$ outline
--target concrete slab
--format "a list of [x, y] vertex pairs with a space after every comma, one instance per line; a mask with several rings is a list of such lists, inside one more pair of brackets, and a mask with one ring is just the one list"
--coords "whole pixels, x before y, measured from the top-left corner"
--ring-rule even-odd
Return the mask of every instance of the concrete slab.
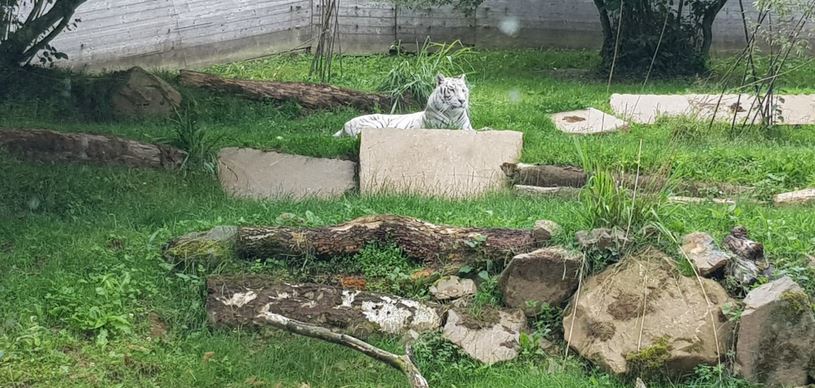
[[415, 129], [364, 129], [361, 135], [360, 158], [360, 190], [363, 195], [382, 193], [398, 193], [450, 198], [469, 198], [502, 187], [506, 178], [500, 167], [504, 162], [517, 162], [522, 149], [522, 133], [513, 131], [489, 131], [479, 132], [455, 130]]
[[574, 134], [597, 134], [614, 132], [622, 128], [626, 128], [628, 124], [624, 121], [594, 108], [587, 108], [589, 109], [557, 113], [551, 117], [557, 128], [564, 132]]
[[[724, 95], [708, 94], [662, 95], [612, 94], [610, 104], [615, 115], [634, 122], [648, 124], [653, 123], [660, 117], [688, 116], [708, 120], [715, 116], [715, 120], [730, 122], [735, 118], [737, 123], [753, 122], [758, 105], [755, 101], [755, 97], [747, 94], [728, 94]], [[774, 119], [780, 124], [798, 125], [815, 124], [815, 95], [781, 95], [775, 97], [776, 110]]]
[[218, 155], [219, 179], [224, 190], [231, 195], [256, 199], [301, 199], [309, 197], [326, 198], [336, 198], [355, 187], [355, 173], [356, 163], [342, 160], [317, 158], [263, 151], [249, 148], [230, 148], [223, 148]]

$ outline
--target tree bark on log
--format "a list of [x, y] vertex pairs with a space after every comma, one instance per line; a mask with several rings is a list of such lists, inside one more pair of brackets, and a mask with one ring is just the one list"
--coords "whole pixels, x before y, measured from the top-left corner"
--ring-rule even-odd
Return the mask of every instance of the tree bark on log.
[[386, 95], [364, 92], [322, 84], [231, 79], [204, 73], [185, 70], [181, 70], [179, 77], [180, 83], [185, 86], [204, 88], [223, 93], [234, 94], [247, 99], [265, 101], [281, 101], [292, 100], [309, 109], [328, 109], [346, 106], [350, 106], [363, 111], [373, 112], [377, 107], [388, 110], [392, 103], [392, 99]]
[[410, 330], [423, 331], [438, 329], [441, 320], [434, 309], [414, 301], [392, 296], [380, 295], [316, 284], [286, 284], [264, 276], [239, 276], [225, 277], [217, 276], [207, 279], [207, 310], [211, 323], [217, 326], [267, 325], [297, 334], [327, 341], [348, 347], [389, 365], [405, 373], [413, 387], [427, 387], [427, 383], [412, 360], [410, 346], [406, 346], [406, 355], [396, 355], [370, 345], [351, 335], [370, 334], [370, 330], [359, 333], [360, 328], [366, 327], [393, 334], [399, 334]]
[[175, 169], [179, 168], [186, 158], [186, 152], [169, 146], [145, 143], [112, 136], [78, 133], [62, 133], [49, 130], [35, 129], [27, 129], [21, 130], [13, 129], [5, 130], [0, 130], [0, 148], [7, 150], [11, 153], [30, 160], [50, 162], [82, 162], [106, 165], [116, 164], [132, 167], [147, 167], [152, 168]]
[[324, 258], [355, 254], [371, 243], [377, 242], [382, 243], [392, 242], [398, 246], [408, 258], [435, 266], [473, 262], [480, 259], [509, 260], [516, 254], [530, 252], [543, 243], [534, 239], [531, 230], [500, 228], [464, 228], [440, 226], [407, 217], [388, 215], [377, 215], [359, 218], [337, 226], [316, 228], [260, 227], [243, 227], [238, 230], [235, 246], [238, 257], [246, 259], [281, 257], [309, 257]]
[[[505, 163], [500, 167], [514, 185], [548, 187], [572, 187], [581, 188], [587, 183], [589, 176], [584, 170], [573, 166], [535, 165], [519, 163]], [[677, 192], [696, 197], [705, 197], [711, 194], [722, 195], [738, 195], [750, 192], [754, 188], [722, 183], [682, 182], [673, 187]], [[636, 186], [639, 191], [649, 191], [660, 190], [665, 187], [668, 183], [665, 177], [659, 176], [627, 174], [615, 174], [617, 182], [624, 187], [632, 189]]]

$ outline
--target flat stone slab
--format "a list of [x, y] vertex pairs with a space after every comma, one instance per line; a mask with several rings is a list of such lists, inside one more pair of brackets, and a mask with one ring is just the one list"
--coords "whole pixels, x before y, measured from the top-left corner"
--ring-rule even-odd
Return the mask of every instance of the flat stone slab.
[[522, 133], [514, 131], [472, 131], [421, 129], [364, 129], [361, 134], [360, 157], [360, 190], [363, 195], [386, 193], [413, 194], [450, 198], [462, 198], [473, 197], [502, 187], [505, 181], [504, 174], [499, 166], [506, 162], [517, 162], [521, 154], [522, 142]]
[[317, 158], [263, 151], [249, 148], [230, 148], [223, 148], [218, 155], [219, 179], [224, 190], [234, 196], [258, 199], [300, 199], [311, 197], [327, 199], [339, 197], [356, 186], [354, 178], [356, 163], [342, 160]]
[[[735, 115], [736, 123], [752, 122], [757, 108], [754, 96], [746, 94], [728, 94], [724, 95], [710, 94], [664, 95], [612, 94], [610, 104], [615, 115], [634, 122], [648, 124], [653, 123], [660, 117], [690, 116], [708, 120], [714, 117], [720, 121], [732, 121]], [[792, 125], [815, 124], [815, 95], [782, 95], [774, 97], [778, 112], [774, 118], [778, 123]]]
[[810, 188], [791, 192], [781, 193], [774, 196], [773, 201], [776, 205], [805, 204], [815, 203], [815, 188]]
[[594, 108], [588, 108], [588, 109], [557, 113], [552, 115], [551, 118], [557, 128], [566, 133], [577, 134], [598, 134], [615, 132], [619, 129], [629, 126], [626, 122], [606, 113]]

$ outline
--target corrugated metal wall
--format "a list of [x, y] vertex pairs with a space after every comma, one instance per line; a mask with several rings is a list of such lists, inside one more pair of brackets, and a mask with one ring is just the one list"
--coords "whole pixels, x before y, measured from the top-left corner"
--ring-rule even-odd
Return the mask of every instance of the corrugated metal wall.
[[[78, 9], [77, 16], [82, 19], [76, 30], [63, 33], [53, 44], [70, 56], [69, 65], [74, 67], [115, 68], [137, 64], [150, 67], [185, 67], [250, 58], [310, 45], [321, 12], [319, 0], [89, 0]], [[395, 6], [386, 0], [340, 0], [339, 20], [342, 50], [353, 53], [382, 52], [395, 41], [422, 42], [428, 36], [437, 41], [460, 39], [465, 43], [487, 48], [526, 47], [597, 48], [601, 43], [601, 29], [593, 0], [486, 0], [474, 16], [466, 17], [448, 7], [429, 9], [411, 9]], [[744, 37], [738, 1], [731, 0], [721, 12], [714, 27], [714, 49], [733, 50], [743, 47]], [[754, 17], [755, 11], [748, 3], [748, 17]]]

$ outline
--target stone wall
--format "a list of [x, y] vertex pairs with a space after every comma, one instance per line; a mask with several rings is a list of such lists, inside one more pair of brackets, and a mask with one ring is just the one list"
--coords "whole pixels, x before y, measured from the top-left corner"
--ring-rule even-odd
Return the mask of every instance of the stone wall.
[[[70, 56], [68, 66], [95, 69], [113, 69], [137, 64], [149, 67], [179, 68], [246, 59], [311, 45], [321, 11], [320, 0], [89, 0], [78, 9], [77, 15], [82, 21], [75, 30], [64, 33], [53, 43]], [[448, 7], [415, 10], [396, 6], [384, 0], [341, 0], [339, 16], [342, 50], [347, 53], [383, 52], [395, 41], [400, 40], [404, 43], [421, 42], [428, 36], [437, 41], [460, 39], [465, 43], [487, 48], [525, 47], [580, 48], [598, 48], [601, 43], [601, 29], [593, 0], [486, 0], [473, 17], [466, 17]], [[743, 46], [744, 38], [738, 1], [731, 0], [721, 12], [714, 27], [714, 50], [738, 50]], [[755, 16], [751, 0], [746, 2], [748, 15]]]

